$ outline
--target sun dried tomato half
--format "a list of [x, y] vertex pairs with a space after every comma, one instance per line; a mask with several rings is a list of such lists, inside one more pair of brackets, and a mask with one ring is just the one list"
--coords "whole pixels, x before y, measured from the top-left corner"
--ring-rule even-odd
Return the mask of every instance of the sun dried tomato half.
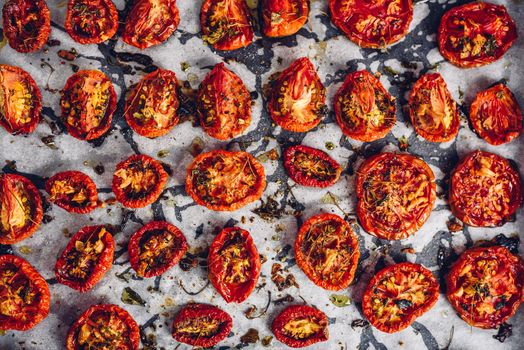
[[177, 89], [178, 85], [175, 73], [168, 70], [159, 69], [147, 75], [136, 85], [132, 89], [126, 100], [125, 113], [125, 117], [127, 122], [134, 131], [143, 136], [153, 138], [165, 135], [172, 130], [174, 126], [178, 124], [179, 120], [177, 113], [180, 104], [177, 94]]
[[145, 225], [132, 236], [128, 248], [130, 260], [130, 264], [139, 276], [148, 278], [161, 275], [169, 269], [177, 264], [187, 251], [188, 245], [185, 237], [181, 231], [176, 227], [165, 221], [154, 221]]
[[467, 68], [486, 65], [500, 59], [512, 45], [517, 37], [517, 30], [514, 22], [503, 5], [499, 5], [478, 1], [452, 8], [444, 14], [441, 20], [438, 33], [438, 42], [441, 55], [456, 66]]
[[303, 186], [317, 187], [322, 188], [330, 186], [336, 183], [340, 177], [342, 169], [340, 165], [326, 153], [320, 150], [311, 147], [300, 145], [296, 145], [287, 148], [284, 154], [284, 166], [287, 173], [293, 181]]
[[283, 37], [292, 35], [298, 32], [308, 20], [309, 14], [309, 0], [262, 0], [261, 4], [262, 30], [264, 35], [270, 37]]
[[159, 198], [168, 179], [168, 175], [162, 166], [160, 162], [146, 155], [132, 155], [132, 156], [118, 164], [113, 177], [112, 188], [117, 200], [125, 206], [131, 208], [141, 208], [153, 203]]
[[255, 287], [259, 277], [261, 265], [260, 256], [249, 232], [238, 227], [229, 227], [222, 230], [216, 237], [210, 247], [208, 256], [209, 266], [209, 279], [215, 288], [227, 303], [233, 302], [240, 303], [247, 299]]
[[234, 211], [260, 198], [266, 186], [266, 179], [263, 167], [260, 162], [247, 152], [232, 152], [220, 150], [199, 154], [187, 169], [186, 184], [186, 190], [196, 203], [216, 211]]
[[478, 135], [492, 145], [500, 145], [509, 142], [521, 135], [523, 118], [521, 109], [511, 90], [503, 84], [497, 84], [497, 85], [478, 93], [470, 108], [470, 119], [473, 127]]
[[357, 215], [360, 223], [367, 232], [381, 239], [398, 240], [406, 238], [418, 230], [428, 218], [432, 210], [436, 197], [436, 187], [434, 174], [431, 169], [423, 160], [408, 154], [381, 153], [366, 160], [358, 170], [356, 178], [356, 192], [358, 200]]
[[110, 0], [69, 0], [65, 23], [65, 28], [69, 35], [77, 42], [84, 44], [95, 44], [103, 42], [111, 38], [116, 34], [118, 27], [118, 13], [114, 3]]
[[203, 40], [210, 44], [217, 50], [235, 50], [247, 46], [252, 42], [254, 34], [252, 26], [252, 18], [245, 0], [204, 0], [201, 8], [200, 17], [201, 28], [203, 36]]
[[313, 65], [309, 59], [304, 57], [296, 60], [286, 69], [280, 74], [277, 80], [273, 82], [268, 103], [269, 112], [273, 120], [285, 130], [297, 132], [305, 132], [310, 130], [319, 124], [325, 113], [325, 100], [326, 90], [321, 81]]
[[232, 319], [229, 314], [214, 305], [200, 304], [187, 304], [175, 317], [173, 323], [172, 332], [173, 338], [179, 342], [191, 345], [206, 348], [214, 346], [228, 336], [232, 328]]
[[383, 48], [392, 44], [400, 40], [407, 34], [413, 15], [413, 7], [412, 0], [383, 0], [379, 1], [357, 0], [330, 0], [329, 5], [333, 23], [352, 41], [358, 45], [365, 48]]
[[328, 320], [326, 315], [321, 311], [313, 307], [305, 305], [292, 305], [283, 310], [274, 320], [272, 324], [272, 329], [273, 333], [278, 340], [290, 347], [297, 348], [305, 347], [319, 342], [323, 342], [329, 339], [328, 326]]
[[2, 64], [0, 64], [0, 123], [10, 134], [29, 134], [35, 130], [40, 120], [40, 114], [42, 106], [42, 97], [39, 89], [32, 77], [25, 71], [19, 67]]
[[15, 330], [24, 331], [32, 328], [46, 318], [48, 314], [50, 306], [50, 293], [47, 283], [34, 267], [22, 258], [12, 255], [0, 255], [0, 330]]
[[123, 41], [130, 45], [143, 49], [160, 44], [167, 40], [174, 32], [177, 28], [180, 20], [179, 11], [176, 5], [176, 0], [166, 0], [162, 1], [154, 0], [136, 0], [127, 17], [122, 36]]
[[394, 333], [406, 328], [414, 322], [416, 318], [420, 316], [433, 307], [439, 296], [439, 284], [430, 271], [421, 265], [407, 262], [389, 266], [376, 273], [369, 283], [362, 298], [362, 305], [363, 313], [373, 326], [383, 332]]
[[7, 39], [11, 47], [15, 50], [22, 53], [34, 52], [40, 50], [47, 41], [50, 33], [50, 10], [44, 0], [8, 0], [3, 7], [3, 33]]
[[522, 190], [520, 176], [507, 159], [488, 152], [476, 151], [466, 156], [459, 164], [452, 174], [449, 199], [450, 206], [454, 215], [466, 224], [471, 226], [486, 227], [501, 226], [513, 216], [522, 202]]
[[334, 106], [337, 121], [343, 132], [347, 136], [360, 141], [369, 142], [385, 137], [396, 123], [396, 109], [395, 100], [388, 92], [377, 78], [366, 70], [362, 70], [348, 74], [343, 84], [339, 89], [335, 97]]
[[251, 99], [250, 94], [243, 82], [236, 74], [226, 68], [223, 62], [215, 66], [200, 85], [197, 97], [197, 111], [200, 118], [202, 128], [209, 136], [222, 140], [227, 140], [239, 135], [248, 128], [251, 121]]
[[116, 108], [116, 95], [112, 83], [102, 72], [95, 70], [82, 70], [69, 77], [63, 89], [60, 103], [62, 114], [62, 119], [70, 135], [81, 140], [93, 140], [103, 135], [110, 128], [113, 115]]
[[73, 324], [68, 331], [66, 342], [66, 350], [101, 349], [138, 350], [140, 339], [140, 331], [136, 322], [128, 312], [116, 305], [108, 304], [99, 304], [90, 306]]
[[92, 212], [98, 205], [98, 194], [96, 186], [92, 179], [87, 175], [78, 171], [64, 171], [56, 174], [47, 180], [45, 188], [50, 196], [50, 201], [69, 212], [74, 213], [83, 214]]
[[93, 288], [102, 278], [112, 266], [114, 251], [114, 241], [111, 233], [103, 226], [87, 226], [78, 231], [70, 240], [58, 259], [55, 266], [55, 274], [57, 281], [78, 291], [85, 292]]

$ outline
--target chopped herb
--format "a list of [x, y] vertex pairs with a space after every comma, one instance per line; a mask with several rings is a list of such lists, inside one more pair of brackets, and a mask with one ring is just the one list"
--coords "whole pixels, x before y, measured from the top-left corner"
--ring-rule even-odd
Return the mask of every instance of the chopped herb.
[[170, 153], [168, 150], [160, 150], [157, 154], [158, 158], [163, 158], [167, 157]]
[[131, 305], [138, 305], [145, 306], [146, 303], [140, 295], [130, 287], [125, 287], [123, 291], [122, 290], [121, 300], [123, 303]]
[[333, 150], [335, 147], [334, 143], [330, 141], [329, 141], [325, 143], [325, 146], [327, 150]]
[[132, 278], [132, 273], [130, 272], [131, 268], [131, 266], [124, 271], [120, 273], [115, 273], [115, 276], [120, 279], [126, 282], [127, 284]]
[[513, 334], [512, 329], [512, 325], [507, 323], [502, 323], [499, 327], [496, 335], [493, 335], [493, 338], [498, 340], [498, 341], [502, 343]]
[[33, 252], [31, 247], [24, 245], [19, 248], [19, 252], [25, 255], [31, 254]]
[[263, 346], [267, 347], [267, 346], [271, 345], [272, 339], [273, 341], [273, 336], [270, 335], [263, 337], [261, 342]]
[[58, 150], [58, 148], [55, 143], [55, 139], [54, 135], [51, 135], [43, 137], [42, 136], [41, 140], [46, 146], [53, 150]]
[[389, 66], [384, 66], [383, 70], [385, 74], [389, 75], [390, 76], [396, 76], [400, 74], [400, 72], [396, 70]]
[[187, 62], [181, 62], [181, 68], [183, 72], [185, 72], [190, 68], [190, 64]]
[[260, 338], [259, 339], [259, 334], [258, 330], [251, 328], [242, 336], [241, 335], [240, 341], [244, 344], [254, 344], [258, 342]]
[[367, 320], [361, 319], [356, 319], [351, 322], [351, 327], [352, 329], [359, 328], [367, 328], [371, 325], [370, 324]]
[[345, 307], [350, 305], [351, 301], [351, 300], [348, 296], [337, 294], [331, 294], [329, 298], [332, 304], [333, 304], [338, 307]]
[[257, 208], [252, 211], [263, 219], [267, 220], [275, 218], [281, 218], [285, 212], [284, 207], [280, 207], [280, 203], [269, 196], [265, 203], [261, 198], [261, 205]]

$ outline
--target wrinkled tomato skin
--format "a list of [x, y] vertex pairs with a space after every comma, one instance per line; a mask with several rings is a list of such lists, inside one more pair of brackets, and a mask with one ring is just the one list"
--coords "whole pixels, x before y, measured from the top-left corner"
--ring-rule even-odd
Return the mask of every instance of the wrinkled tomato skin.
[[262, 0], [261, 4], [262, 30], [264, 35], [268, 37], [283, 37], [290, 36], [297, 33], [305, 24], [308, 20], [310, 8], [309, 7], [309, 0]]
[[[340, 177], [342, 170], [341, 166], [325, 152], [311, 147], [300, 145], [288, 147], [284, 153], [284, 166], [287, 173], [292, 180], [303, 186], [323, 188], [334, 185]], [[301, 164], [307, 161], [311, 161], [315, 166], [322, 162], [322, 167], [326, 167], [326, 174], [321, 178], [321, 174], [312, 170], [305, 164]], [[302, 165], [304, 169], [300, 167]]]
[[[215, 288], [227, 303], [231, 302], [240, 303], [247, 299], [254, 289], [260, 275], [261, 262], [259, 254], [251, 236], [248, 231], [236, 227], [224, 228], [216, 237], [210, 247], [208, 256], [209, 266], [209, 279]], [[247, 260], [249, 265], [244, 267], [243, 275], [238, 278], [244, 278], [244, 282], [226, 281], [230, 276], [236, 272], [234, 263], [230, 261], [239, 259]], [[236, 244], [240, 250], [228, 260], [228, 248], [235, 247]], [[240, 256], [244, 254], [247, 256]]]
[[197, 97], [197, 110], [203, 130], [211, 137], [221, 140], [227, 140], [235, 137], [241, 134], [249, 127], [251, 120], [251, 99], [250, 94], [243, 82], [237, 75], [225, 67], [224, 63], [220, 63], [215, 66], [200, 85]]
[[[29, 309], [20, 311], [15, 318], [0, 312], [0, 331], [11, 330], [25, 331], [32, 328], [46, 318], [49, 312], [50, 304], [50, 293], [47, 283], [44, 279], [32, 265], [24, 259], [13, 255], [5, 254], [7, 255], [0, 255], [0, 302], [2, 308], [7, 307], [12, 304], [8, 298], [13, 296], [10, 293], [14, 283], [16, 289], [20, 288], [15, 282], [19, 282], [16, 277], [21, 275], [27, 285], [24, 289], [28, 295], [30, 293], [35, 293], [33, 301], [37, 301], [36, 305], [28, 305], [27, 300], [21, 300], [24, 304], [23, 307]], [[5, 271], [16, 270], [15, 275], [4, 275]], [[21, 299], [24, 297], [18, 295]]]
[[[89, 176], [79, 171], [65, 171], [54, 175], [46, 181], [45, 187], [46, 191], [50, 196], [50, 201], [69, 212], [79, 214], [84, 214], [92, 212], [98, 205], [98, 192], [95, 184]], [[86, 192], [82, 195], [86, 198], [81, 203], [75, 204], [75, 201], [67, 196], [67, 194], [59, 193], [54, 198], [53, 189], [60, 183], [64, 183], [76, 191], [71, 194], [75, 195], [82, 194], [82, 190]]]
[[[383, 48], [393, 44], [406, 36], [413, 17], [413, 7], [412, 0], [391, 0], [379, 1], [355, 0], [351, 1], [345, 0], [330, 0], [329, 4], [332, 21], [351, 41], [363, 48]], [[375, 26], [381, 29], [380, 31], [374, 29]]]
[[116, 34], [118, 27], [118, 13], [114, 3], [110, 0], [69, 0], [65, 23], [65, 28], [69, 35], [77, 42], [81, 44], [98, 44], [110, 39]]
[[[282, 311], [274, 320], [272, 324], [272, 329], [273, 333], [278, 340], [288, 346], [294, 348], [299, 348], [306, 347], [319, 342], [323, 342], [329, 339], [328, 326], [328, 320], [326, 315], [321, 311], [313, 307], [306, 305], [291, 305]], [[286, 333], [285, 326], [290, 322], [297, 320], [304, 319], [306, 318], [313, 319], [316, 324], [320, 326], [320, 329], [313, 334], [304, 338], [294, 337]]]
[[158, 1], [160, 0], [136, 0], [126, 19], [126, 22], [122, 36], [123, 41], [140, 49], [144, 49], [165, 42], [174, 32], [177, 28], [180, 21], [179, 11], [176, 5], [176, 0]]
[[[188, 247], [187, 240], [181, 231], [176, 227], [165, 221], [154, 221], [145, 225], [132, 236], [129, 243], [128, 248], [130, 263], [134, 270], [136, 271], [138, 276], [148, 278], [162, 275], [165, 272], [177, 264], [187, 251]], [[140, 266], [140, 256], [145, 252], [155, 252], [155, 250], [159, 249], [158, 244], [154, 246], [148, 247], [143, 246], [149, 241], [147, 239], [149, 234], [153, 234], [159, 231], [166, 231], [173, 235], [176, 241], [172, 250], [172, 255], [166, 262], [165, 258], [159, 258], [160, 262], [156, 262], [156, 266], [151, 266], [149, 270], [143, 270]]]
[[492, 145], [500, 145], [511, 141], [519, 136], [522, 132], [522, 126], [523, 118], [521, 109], [515, 97], [510, 89], [503, 84], [497, 84], [489, 89], [479, 92], [470, 106], [470, 118], [473, 128], [479, 136]]
[[[512, 254], [506, 248], [499, 246], [491, 246], [489, 247], [476, 247], [466, 250], [452, 266], [446, 278], [447, 288], [447, 298], [460, 317], [471, 326], [487, 329], [496, 328], [514, 315], [518, 309], [524, 297], [524, 263], [520, 257]], [[479, 274], [483, 283], [479, 291], [471, 288], [471, 283], [478, 280], [471, 275], [474, 273]], [[480, 301], [489, 303], [489, 307], [473, 304], [476, 297]], [[485, 273], [480, 269], [494, 266], [495, 270]], [[468, 291], [474, 292], [473, 301], [467, 299]], [[491, 311], [484, 315], [480, 314], [481, 310]]]
[[[381, 270], [373, 276], [366, 289], [362, 298], [362, 307], [363, 313], [373, 326], [383, 332], [390, 333], [394, 333], [403, 330], [413, 323], [417, 318], [432, 308], [437, 301], [439, 296], [439, 284], [430, 271], [421, 265], [407, 262], [389, 266]], [[382, 307], [387, 308], [391, 302], [397, 306], [398, 310], [393, 306], [394, 310], [399, 319], [396, 323], [389, 322], [389, 324], [381, 321], [373, 311], [374, 300], [381, 300], [385, 300], [385, 304], [381, 303]], [[423, 303], [414, 308], [413, 302], [420, 297], [416, 295], [410, 299], [399, 299], [400, 293], [405, 294], [405, 290], [417, 289], [418, 279], [422, 277], [425, 282], [418, 288], [424, 295]], [[415, 281], [409, 280], [412, 273], [416, 273], [418, 277]], [[408, 306], [399, 306], [402, 300], [409, 302]], [[393, 290], [386, 289], [382, 293], [382, 299], [380, 293], [383, 288], [388, 288], [388, 282]], [[402, 314], [404, 309], [410, 309], [408, 314]], [[389, 318], [391, 313], [384, 316]], [[404, 285], [404, 291], [400, 288]]]
[[[0, 116], [0, 125], [6, 129], [10, 134], [28, 134], [33, 132], [36, 128], [40, 120], [40, 115], [42, 107], [42, 98], [41, 93], [37, 85], [29, 73], [19, 67], [2, 64], [0, 64], [0, 89], [4, 91], [8, 91], [12, 90], [14, 85], [22, 84], [26, 91], [16, 91], [20, 94], [27, 94], [31, 95], [30, 100], [30, 107], [26, 117], [27, 121], [20, 123], [17, 117], [11, 114], [17, 113], [14, 106], [21, 98], [21, 96], [13, 96], [12, 93], [6, 94], [2, 94], [4, 98], [0, 102], [2, 104]], [[10, 98], [14, 99], [11, 102]]]
[[522, 186], [519, 174], [507, 159], [492, 153], [480, 151], [476, 151], [467, 155], [459, 164], [452, 173], [449, 200], [451, 211], [455, 216], [469, 226], [484, 227], [493, 227], [502, 226], [513, 217], [522, 202]]
[[[178, 85], [177, 79], [175, 73], [170, 70], [159, 69], [147, 75], [136, 85], [132, 89], [126, 101], [125, 112], [126, 121], [133, 130], [142, 136], [150, 138], [156, 138], [167, 134], [179, 123], [179, 117], [177, 113], [180, 103], [176, 93]], [[145, 119], [144, 112], [145, 109], [152, 109], [154, 114]], [[155, 120], [155, 116], [162, 117], [168, 121], [163, 121], [164, 125], [159, 126], [160, 121]], [[161, 107], [166, 103], [167, 107]]]
[[478, 1], [454, 7], [445, 13], [441, 20], [438, 32], [438, 41], [440, 52], [443, 57], [458, 67], [469, 68], [487, 65], [501, 58], [509, 49], [517, 38], [517, 29], [514, 22], [503, 5], [499, 5]]
[[[172, 336], [176, 341], [194, 346], [206, 348], [212, 347], [227, 337], [231, 331], [232, 327], [232, 319], [230, 315], [216, 306], [204, 304], [198, 304], [189, 304], [182, 308], [174, 318]], [[218, 321], [219, 325], [217, 332], [216, 332], [210, 336], [192, 336], [179, 331], [180, 326], [193, 321], [194, 323], [201, 322], [202, 318]]]
[[[124, 332], [112, 340], [119, 342], [117, 344], [102, 342], [105, 338], [101, 339], [101, 343], [95, 343], [94, 348], [109, 346], [110, 349], [127, 350], [138, 350], [140, 341], [140, 331], [137, 323], [127, 311], [116, 305], [108, 304], [97, 304], [90, 307], [77, 319], [69, 329], [66, 340], [66, 350], [81, 350], [87, 348], [91, 348], [91, 344], [82, 343], [79, 337], [82, 327], [86, 325], [92, 327], [96, 330], [101, 329], [98, 327], [108, 327], [112, 324], [118, 322], [120, 326], [125, 327]], [[95, 321], [104, 317], [108, 318], [112, 321], [102, 326]]]
[[50, 33], [50, 10], [44, 0], [8, 0], [3, 7], [3, 33], [7, 39], [10, 46], [15, 50], [22, 53], [26, 53], [39, 51], [43, 47], [47, 41]]

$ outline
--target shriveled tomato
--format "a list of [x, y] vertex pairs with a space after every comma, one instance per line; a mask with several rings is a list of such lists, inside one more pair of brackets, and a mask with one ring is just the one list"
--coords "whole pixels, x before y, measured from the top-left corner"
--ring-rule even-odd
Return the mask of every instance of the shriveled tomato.
[[50, 10], [44, 0], [8, 0], [3, 7], [3, 33], [6, 37], [11, 47], [15, 50], [22, 53], [34, 52], [40, 50], [47, 41], [50, 33]]
[[492, 153], [480, 151], [475, 151], [466, 156], [459, 164], [452, 174], [449, 199], [449, 204], [454, 215], [466, 224], [471, 226], [488, 227], [501, 226], [513, 216], [522, 202], [522, 188], [520, 176], [507, 159]]
[[334, 102], [334, 107], [337, 121], [343, 132], [347, 136], [360, 141], [369, 142], [385, 137], [396, 123], [396, 109], [395, 100], [388, 92], [377, 78], [366, 70], [362, 70], [348, 74], [343, 84], [337, 92]]
[[381, 153], [366, 160], [358, 170], [356, 178], [356, 192], [358, 200], [357, 215], [360, 223], [367, 232], [381, 239], [398, 240], [406, 238], [418, 230], [428, 218], [432, 210], [436, 197], [436, 187], [434, 174], [429, 166], [422, 160], [408, 154]]
[[482, 66], [493, 62], [501, 58], [512, 45], [517, 37], [517, 30], [514, 22], [503, 5], [499, 5], [477, 1], [452, 8], [444, 14], [441, 20], [438, 33], [438, 42], [441, 55], [456, 66], [467, 68]]
[[189, 345], [198, 346], [205, 348], [212, 347], [227, 337], [232, 329], [232, 319], [229, 314], [214, 305], [200, 304], [187, 304], [183, 309], [178, 312], [173, 321], [172, 334], [175, 340]]
[[129, 256], [131, 265], [136, 272], [138, 276], [150, 278], [149, 277], [159, 276], [178, 263], [188, 249], [188, 245], [184, 234], [176, 227], [165, 221], [154, 221], [145, 225], [132, 236], [128, 248]]
[[497, 85], [478, 93], [470, 108], [470, 120], [477, 134], [489, 143], [493, 145], [500, 145], [509, 142], [520, 135], [522, 131], [523, 118], [521, 109], [511, 90], [503, 84], [497, 84]]
[[328, 326], [328, 320], [326, 315], [321, 311], [313, 307], [305, 305], [292, 305], [283, 310], [274, 320], [272, 324], [272, 329], [273, 333], [278, 340], [290, 347], [297, 348], [305, 347], [316, 343], [325, 341], [329, 339]]
[[177, 28], [180, 20], [179, 11], [176, 5], [176, 0], [136, 0], [127, 17], [122, 37], [123, 41], [130, 45], [142, 49], [163, 43], [170, 37]]
[[168, 175], [162, 166], [160, 162], [146, 155], [132, 155], [132, 156], [118, 164], [113, 177], [112, 188], [117, 200], [125, 206], [131, 208], [141, 208], [153, 203], [159, 198], [168, 179]]
[[69, 35], [76, 41], [82, 44], [95, 44], [103, 42], [111, 38], [116, 34], [118, 27], [118, 13], [116, 8], [111, 0], [69, 0], [65, 24], [65, 28]]
[[26, 178], [22, 176], [13, 174], [0, 174], [0, 244], [13, 244], [23, 240], [29, 237], [37, 230], [41, 223], [43, 215], [42, 201], [38, 189]]
[[374, 327], [384, 332], [391, 333], [397, 332], [408, 327], [420, 316], [433, 307], [439, 296], [439, 283], [429, 270], [418, 264], [406, 262], [389, 266], [376, 273], [369, 283], [362, 298], [362, 305], [363, 313]]
[[65, 249], [59, 257], [55, 266], [55, 273], [57, 281], [78, 291], [85, 292], [93, 288], [102, 278], [112, 266], [114, 251], [114, 241], [111, 233], [107, 230], [105, 226], [87, 226], [78, 231], [70, 240]]
[[383, 0], [379, 1], [357, 0], [330, 0], [329, 3], [332, 21], [339, 29], [343, 31], [348, 38], [359, 46], [367, 48], [383, 48], [392, 44], [400, 40], [407, 34], [413, 15], [413, 7], [412, 0]]
[[228, 303], [233, 302], [240, 303], [247, 299], [255, 287], [259, 277], [261, 265], [260, 256], [249, 232], [238, 227], [229, 227], [222, 230], [216, 237], [210, 247], [208, 256], [209, 266], [209, 279], [215, 288]]
[[266, 179], [263, 167], [259, 161], [247, 152], [232, 152], [220, 150], [199, 154], [187, 169], [186, 184], [186, 191], [197, 203], [215, 211], [233, 211], [246, 205], [260, 198], [266, 186]]
[[95, 70], [82, 70], [69, 77], [63, 89], [60, 103], [62, 114], [62, 119], [70, 135], [81, 140], [93, 140], [103, 135], [110, 128], [113, 115], [116, 108], [116, 95], [112, 83], [102, 72]]
[[47, 283], [34, 267], [22, 258], [12, 255], [0, 255], [0, 330], [15, 330], [24, 331], [32, 328], [46, 318], [48, 314], [50, 306], [50, 293]]
[[64, 171], [56, 174], [47, 180], [45, 187], [50, 197], [50, 201], [69, 212], [74, 213], [83, 214], [92, 212], [98, 205], [98, 192], [95, 184], [89, 176], [79, 171]]
[[269, 111], [272, 118], [276, 123], [286, 130], [298, 132], [305, 132], [310, 130], [319, 124], [326, 111], [325, 100], [326, 90], [321, 81], [311, 61], [307, 58], [303, 57], [293, 62], [288, 68], [281, 72], [277, 80], [273, 83], [269, 98], [268, 105]]
[[168, 70], [159, 69], [147, 75], [134, 87], [126, 100], [125, 113], [125, 117], [127, 122], [134, 131], [143, 136], [153, 138], [165, 135], [180, 121], [177, 112], [180, 104], [177, 94], [177, 87], [178, 85], [175, 73]]
[[66, 340], [66, 350], [101, 349], [138, 350], [140, 339], [140, 331], [136, 322], [128, 312], [116, 305], [108, 304], [93, 305], [82, 314], [69, 329]]
[[212, 137], [222, 140], [227, 140], [239, 135], [248, 128], [251, 121], [251, 99], [250, 94], [243, 82], [237, 75], [225, 67], [224, 63], [220, 63], [215, 66], [200, 85], [197, 98], [197, 111], [201, 121], [201, 125], [205, 132]]
[[261, 3], [262, 29], [265, 36], [272, 37], [283, 37], [292, 35], [298, 32], [308, 20], [309, 14], [309, 0], [262, 0]]
[[33, 132], [36, 128], [40, 120], [40, 114], [42, 106], [42, 97], [39, 89], [32, 77], [25, 71], [18, 67], [2, 64], [0, 64], [0, 125], [4, 127], [9, 133], [16, 134], [28, 134]]
[[296, 145], [287, 148], [284, 154], [284, 166], [287, 173], [293, 181], [303, 186], [318, 187], [322, 188], [330, 186], [336, 183], [340, 177], [342, 169], [340, 165], [326, 153], [320, 150], [311, 147], [300, 145]]
[[308, 219], [301, 227], [296, 238], [294, 246], [296, 262], [312, 282], [321, 287], [328, 290], [340, 290], [349, 286], [353, 279], [357, 267], [360, 254], [358, 244], [358, 240], [350, 225], [337, 215], [324, 213], [316, 215]]

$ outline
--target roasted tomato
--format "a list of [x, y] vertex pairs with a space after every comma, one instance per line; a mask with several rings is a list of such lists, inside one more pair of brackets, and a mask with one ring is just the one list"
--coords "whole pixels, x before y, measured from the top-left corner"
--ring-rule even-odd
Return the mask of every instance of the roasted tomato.
[[43, 215], [42, 201], [38, 189], [26, 178], [22, 176], [13, 174], [0, 174], [0, 244], [13, 244], [23, 240], [29, 237], [37, 230], [41, 223]]
[[16, 134], [27, 134], [33, 132], [36, 128], [40, 120], [40, 114], [42, 106], [42, 97], [40, 91], [32, 77], [25, 71], [18, 67], [2, 64], [0, 64], [0, 125], [4, 127], [9, 133]]
[[400, 40], [407, 34], [413, 15], [413, 7], [412, 0], [383, 0], [379, 1], [357, 0], [330, 0], [329, 5], [333, 23], [343, 31], [349, 39], [361, 47], [370, 48], [383, 48], [392, 44]]
[[165, 135], [180, 121], [177, 112], [180, 103], [177, 94], [177, 81], [175, 73], [168, 70], [159, 69], [147, 75], [134, 87], [126, 100], [125, 115], [127, 122], [134, 131], [143, 136], [153, 138]]
[[231, 227], [229, 228], [224, 228], [216, 237], [210, 247], [208, 256], [209, 266], [209, 279], [215, 288], [222, 296], [227, 303], [233, 302], [240, 303], [247, 299], [256, 286], [260, 273], [261, 263], [259, 254], [249, 232], [237, 227]]
[[148, 223], [144, 226], [131, 237], [128, 248], [130, 263], [138, 276], [150, 278], [149, 277], [159, 276], [178, 263], [187, 251], [188, 247], [186, 239], [182, 232], [176, 227], [164, 221], [157, 221]]
[[375, 274], [369, 283], [362, 298], [362, 305], [363, 313], [374, 327], [384, 332], [391, 333], [397, 332], [408, 327], [420, 316], [433, 307], [439, 296], [439, 283], [429, 270], [418, 264], [408, 263], [401, 263], [386, 267]]
[[444, 14], [441, 20], [438, 35], [438, 42], [441, 55], [456, 66], [467, 68], [486, 65], [499, 59], [510, 48], [517, 37], [517, 30], [514, 22], [503, 5], [499, 5], [476, 1], [452, 8]]
[[478, 93], [470, 108], [470, 120], [477, 134], [489, 143], [493, 145], [500, 145], [509, 142], [520, 135], [522, 131], [523, 116], [519, 105], [512, 92], [503, 84], [498, 84], [479, 93]]
[[22, 258], [12, 255], [0, 255], [0, 330], [15, 330], [24, 331], [33, 327], [47, 317], [50, 306], [50, 294], [47, 283], [34, 267]]
[[207, 348], [212, 347], [228, 336], [232, 328], [232, 319], [229, 314], [214, 305], [200, 304], [194, 304], [189, 304], [179, 311], [173, 322], [173, 329], [172, 334], [175, 340], [187, 344]]
[[125, 206], [131, 208], [141, 208], [153, 203], [159, 198], [168, 179], [168, 175], [162, 166], [160, 162], [146, 155], [133, 155], [124, 161], [118, 164], [113, 177], [112, 188], [117, 200]]
[[240, 78], [225, 67], [224, 63], [220, 63], [215, 66], [213, 70], [209, 73], [199, 87], [197, 101], [197, 111], [201, 121], [201, 125], [205, 132], [212, 137], [222, 140], [230, 139], [242, 133], [249, 125], [251, 121], [251, 98], [249, 92]]
[[114, 241], [111, 233], [103, 226], [89, 226], [81, 229], [71, 238], [66, 247], [58, 259], [55, 268], [55, 273], [57, 281], [78, 291], [85, 292], [93, 288], [102, 278], [112, 266], [114, 251]]
[[288, 147], [284, 154], [284, 166], [286, 171], [292, 180], [303, 186], [318, 187], [322, 188], [330, 186], [336, 183], [340, 177], [342, 169], [341, 166], [326, 153], [320, 150], [306, 146], [300, 145]]
[[381, 239], [397, 240], [404, 239], [418, 230], [428, 218], [432, 210], [436, 197], [436, 187], [434, 175], [429, 166], [422, 160], [408, 154], [381, 153], [366, 160], [358, 170], [356, 178], [356, 192], [358, 200], [357, 215], [360, 223], [367, 232]]
[[161, 44], [169, 38], [177, 28], [180, 20], [178, 9], [176, 5], [176, 0], [136, 0], [127, 17], [126, 22], [122, 36], [123, 41], [130, 45], [143, 49], [155, 45]]
[[262, 0], [261, 3], [262, 29], [265, 36], [272, 37], [283, 37], [292, 35], [298, 32], [308, 20], [309, 14], [309, 0]]
[[103, 135], [110, 128], [113, 115], [116, 108], [116, 95], [112, 83], [102, 72], [94, 70], [81, 70], [70, 77], [67, 81], [62, 93], [61, 102], [62, 119], [70, 135], [81, 140], [93, 140]]
[[203, 39], [217, 50], [235, 50], [247, 46], [252, 42], [254, 34], [252, 26], [252, 18], [245, 0], [204, 0], [201, 8], [200, 17], [201, 28], [203, 35]]
[[319, 124], [326, 111], [325, 100], [326, 90], [321, 81], [313, 65], [309, 59], [304, 57], [294, 61], [291, 65], [280, 74], [277, 80], [273, 82], [268, 103], [269, 112], [273, 120], [285, 130], [297, 132], [305, 132], [310, 130]]
[[340, 290], [349, 286], [353, 279], [357, 267], [360, 254], [358, 244], [358, 240], [350, 225], [337, 215], [324, 213], [316, 215], [307, 220], [301, 227], [296, 238], [294, 246], [296, 262], [308, 277], [312, 281], [317, 285], [328, 290]]
[[65, 171], [54, 175], [47, 181], [45, 186], [46, 190], [50, 196], [50, 201], [69, 212], [74, 213], [83, 214], [92, 212], [98, 205], [98, 194], [96, 186], [92, 179], [87, 175], [78, 171]]
[[197, 203], [215, 211], [233, 211], [259, 199], [264, 191], [266, 184], [264, 169], [260, 162], [247, 152], [232, 152], [220, 150], [210, 151], [196, 157], [188, 168], [186, 179], [186, 191]]
[[283, 310], [274, 320], [272, 324], [272, 329], [273, 333], [278, 340], [290, 347], [297, 348], [305, 347], [316, 343], [325, 341], [329, 338], [328, 329], [328, 320], [326, 315], [321, 311], [313, 307], [305, 305], [292, 305]]
[[495, 154], [481, 151], [475, 151], [466, 156], [459, 164], [452, 174], [449, 201], [453, 214], [467, 225], [482, 227], [491, 227], [500, 226], [511, 219], [522, 202], [522, 192], [521, 181], [518, 173], [512, 166], [508, 160]]
[[116, 8], [111, 0], [69, 0], [65, 24], [65, 28], [69, 35], [77, 42], [84, 44], [95, 44], [103, 42], [111, 38], [116, 34], [118, 27], [118, 13]]
[[334, 106], [337, 121], [343, 132], [347, 136], [360, 141], [369, 142], [385, 137], [396, 123], [396, 109], [395, 100], [388, 92], [377, 78], [366, 70], [362, 70], [348, 74], [343, 84], [338, 91], [335, 97]]
[[140, 339], [140, 333], [138, 325], [129, 313], [125, 310], [116, 305], [108, 304], [101, 304], [97, 305], [93, 305], [82, 314], [69, 329], [66, 340], [66, 350], [99, 349], [138, 350]]
[[8, 0], [3, 7], [3, 32], [8, 40], [10, 46], [15, 50], [22, 53], [34, 52], [40, 50], [47, 41], [50, 33], [50, 10], [44, 0]]

